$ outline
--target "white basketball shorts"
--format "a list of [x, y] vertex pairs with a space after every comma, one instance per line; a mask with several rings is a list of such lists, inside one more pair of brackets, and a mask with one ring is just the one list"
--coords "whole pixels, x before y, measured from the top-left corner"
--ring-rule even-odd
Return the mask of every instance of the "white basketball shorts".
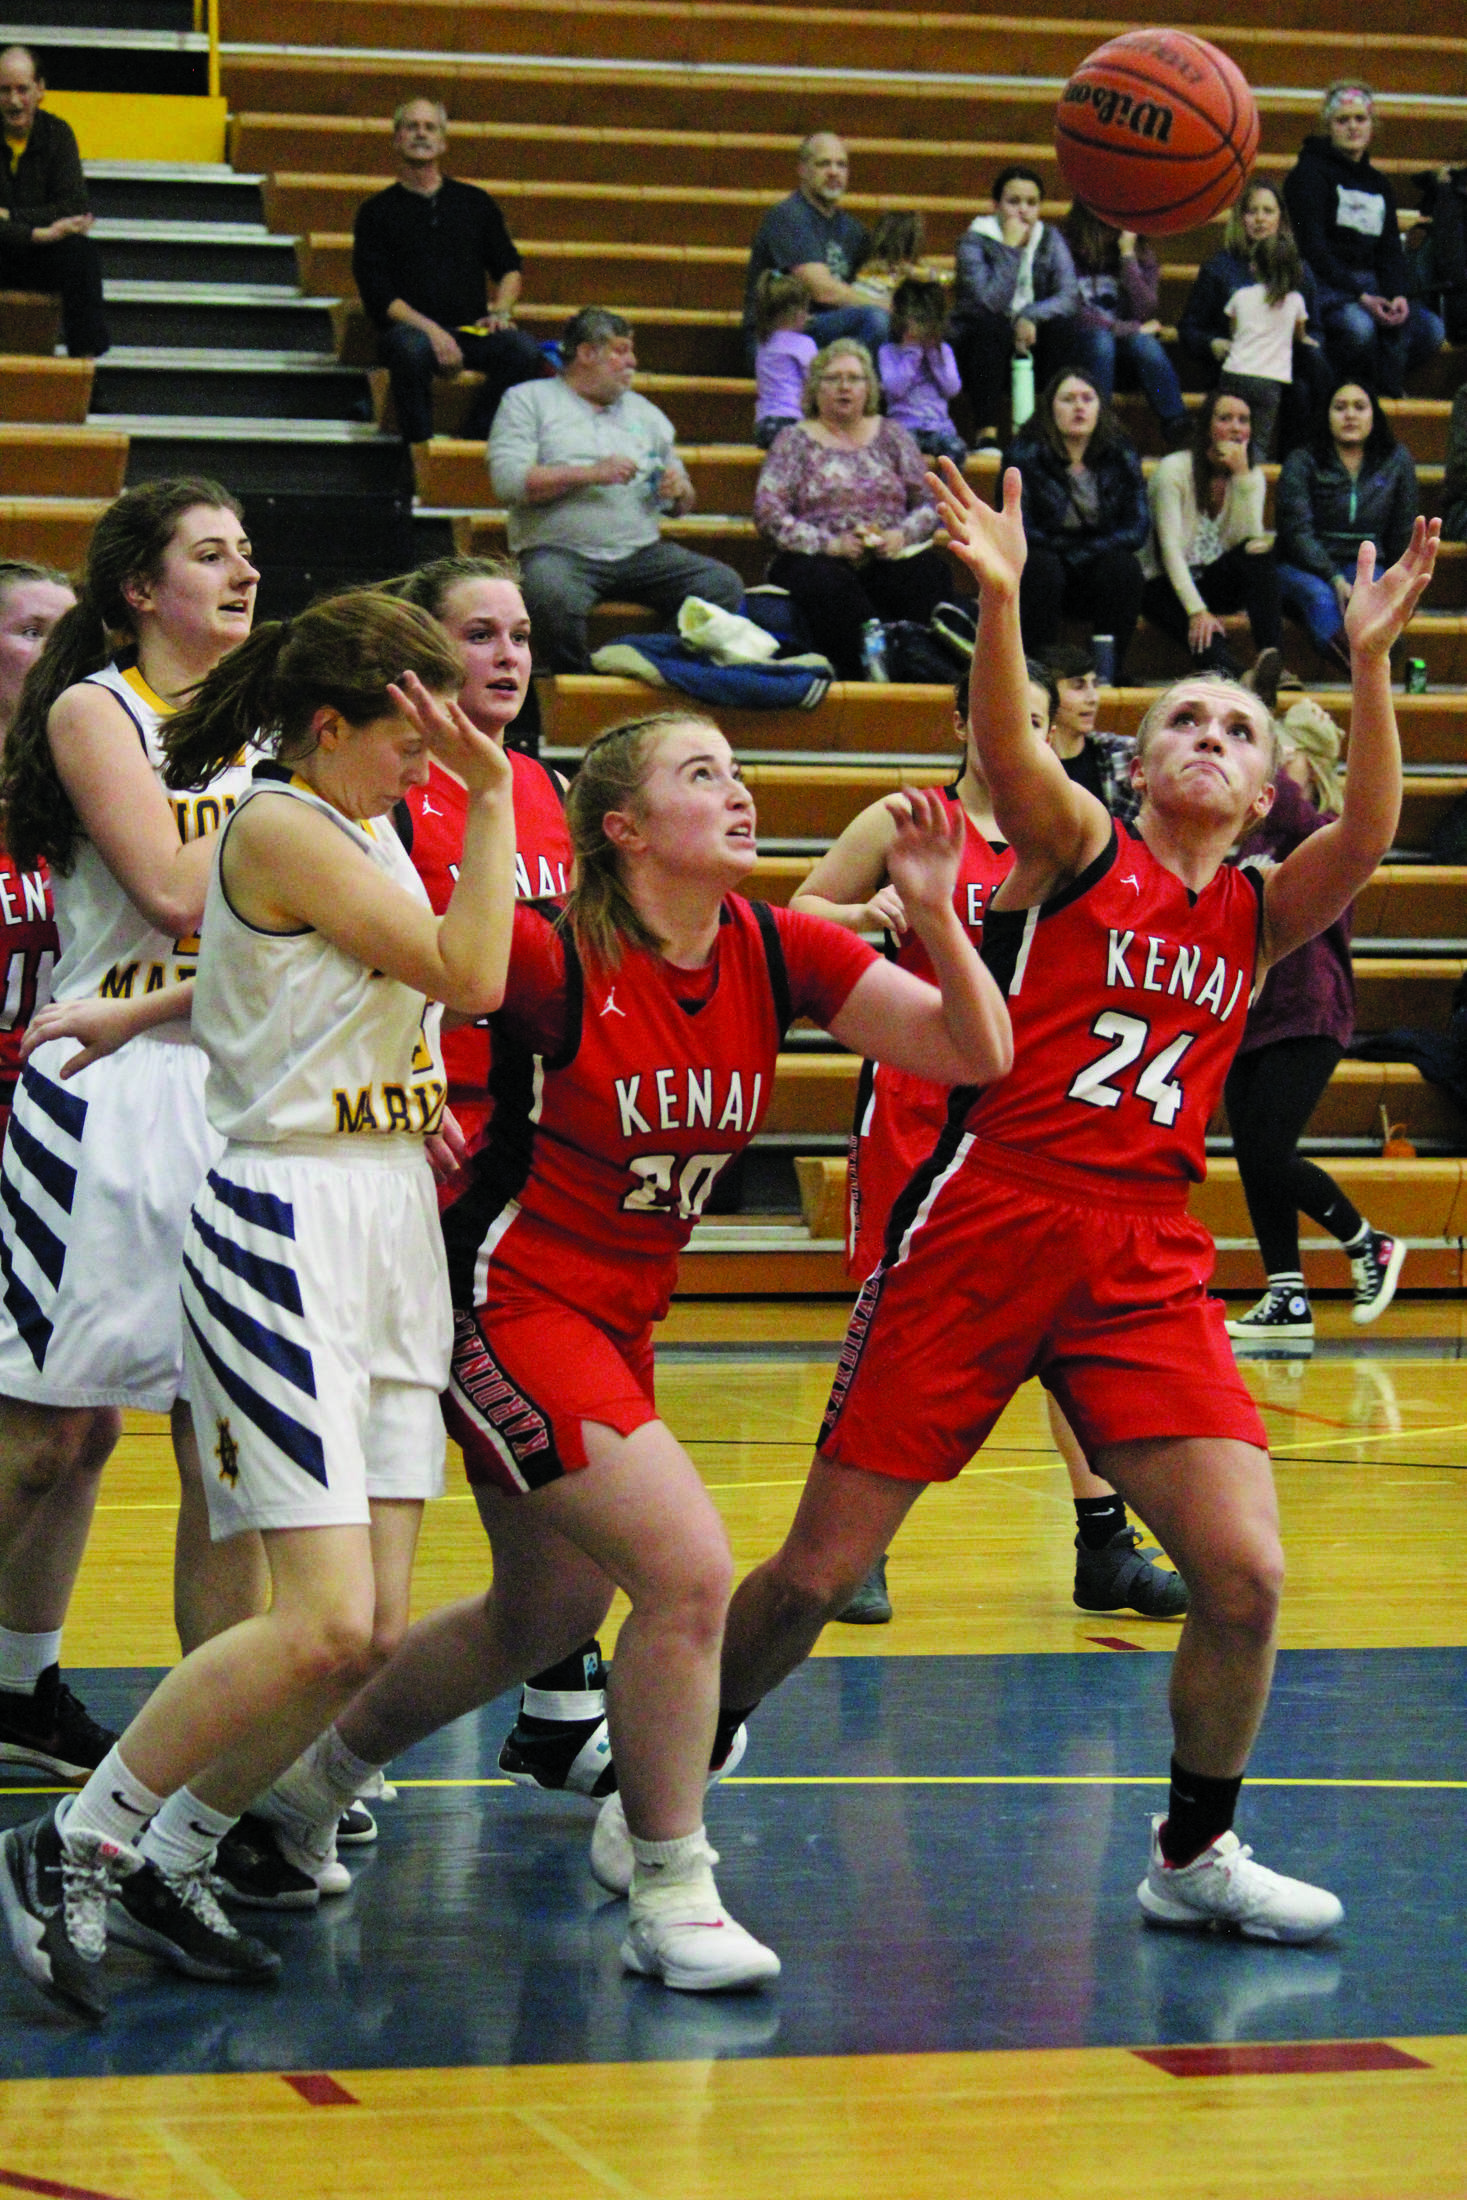
[[230, 1144], [200, 1188], [188, 1222], [181, 1266], [186, 1362], [213, 1537], [218, 1541], [245, 1530], [366, 1524], [370, 1499], [428, 1499], [442, 1492], [446, 1443], [438, 1397], [447, 1385], [452, 1332], [447, 1275], [433, 1181], [420, 1141], [344, 1139], [282, 1148]]
[[184, 1228], [192, 1198], [224, 1144], [204, 1117], [206, 1058], [198, 1047], [143, 1036], [63, 1083], [58, 1070], [79, 1048], [72, 1038], [38, 1048], [19, 1079], [0, 1172], [0, 1395], [57, 1407], [129, 1406], [165, 1414], [182, 1391], [182, 1339], [177, 1283]]

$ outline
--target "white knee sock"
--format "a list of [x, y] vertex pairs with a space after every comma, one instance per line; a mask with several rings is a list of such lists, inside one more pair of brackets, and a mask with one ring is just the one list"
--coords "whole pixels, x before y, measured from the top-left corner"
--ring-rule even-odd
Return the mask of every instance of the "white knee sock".
[[43, 1672], [59, 1662], [62, 1630], [34, 1633], [23, 1633], [0, 1627], [0, 1692], [31, 1693]]

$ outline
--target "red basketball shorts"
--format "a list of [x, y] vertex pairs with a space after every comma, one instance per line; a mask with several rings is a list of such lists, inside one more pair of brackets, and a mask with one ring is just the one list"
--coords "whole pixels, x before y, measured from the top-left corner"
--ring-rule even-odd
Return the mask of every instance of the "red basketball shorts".
[[886, 1228], [894, 1203], [915, 1171], [931, 1156], [947, 1117], [948, 1090], [882, 1065], [877, 1071], [862, 1119], [851, 1141], [848, 1189], [848, 1271], [856, 1281], [865, 1280], [882, 1256]]
[[838, 1464], [916, 1482], [952, 1479], [979, 1449], [1015, 1390], [1037, 1374], [1057, 1399], [1089, 1459], [1108, 1445], [1151, 1438], [1220, 1437], [1267, 1448], [1264, 1427], [1237, 1370], [1219, 1302], [1207, 1296], [1215, 1247], [1169, 1186], [1154, 1198], [1049, 1160], [967, 1138], [944, 1165], [937, 1159], [902, 1197], [903, 1232], [893, 1254], [868, 1278], [853, 1313], [820, 1440], [821, 1453]]
[[583, 1422], [601, 1423], [626, 1436], [655, 1418], [652, 1326], [633, 1337], [618, 1337], [568, 1305], [505, 1276], [491, 1277], [489, 1302], [471, 1313], [455, 1312], [450, 1382], [442, 1404], [447, 1429], [462, 1447], [468, 1481], [520, 1495], [587, 1466]]

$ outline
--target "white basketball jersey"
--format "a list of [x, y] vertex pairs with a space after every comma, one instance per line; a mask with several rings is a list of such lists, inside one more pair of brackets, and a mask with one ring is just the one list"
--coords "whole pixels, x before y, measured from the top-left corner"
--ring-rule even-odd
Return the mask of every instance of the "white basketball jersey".
[[[288, 934], [263, 933], [235, 914], [222, 885], [219, 864], [227, 833], [221, 835], [210, 880], [192, 1019], [193, 1037], [210, 1058], [205, 1102], [210, 1124], [231, 1141], [272, 1144], [305, 1139], [396, 1134], [420, 1139], [440, 1127], [446, 1090], [439, 1042], [440, 1006], [405, 984], [370, 969], [312, 929]], [[428, 897], [389, 819], [354, 823], [300, 782], [267, 765], [239, 805], [265, 797], [303, 801], [350, 839], [400, 888], [428, 908]]]
[[[160, 989], [195, 975], [199, 945], [197, 933], [176, 940], [156, 930], [124, 891], [91, 841], [80, 837], [70, 873], [53, 873], [52, 883], [60, 953], [53, 980], [53, 997], [63, 1001], [101, 996], [126, 998]], [[81, 684], [100, 686], [117, 699], [133, 723], [148, 761], [161, 778], [163, 757], [157, 730], [171, 711], [136, 671], [110, 664]], [[243, 761], [220, 772], [204, 793], [165, 793], [184, 843], [218, 829], [249, 785], [249, 765]], [[153, 1037], [186, 1044], [189, 1028], [183, 1023], [158, 1027]]]

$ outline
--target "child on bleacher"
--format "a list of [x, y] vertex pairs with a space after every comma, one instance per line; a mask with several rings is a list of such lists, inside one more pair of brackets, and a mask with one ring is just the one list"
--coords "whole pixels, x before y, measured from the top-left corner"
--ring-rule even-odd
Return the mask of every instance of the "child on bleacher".
[[960, 391], [961, 382], [953, 350], [943, 339], [947, 308], [942, 284], [911, 275], [898, 285], [891, 301], [891, 341], [879, 348], [878, 370], [888, 416], [911, 433], [923, 453], [931, 457], [947, 456], [960, 468], [969, 454], [951, 419], [947, 402]]
[[1252, 418], [1254, 448], [1260, 461], [1272, 456], [1274, 433], [1282, 402], [1294, 376], [1294, 346], [1315, 341], [1308, 335], [1309, 311], [1303, 288], [1303, 267], [1293, 235], [1281, 223], [1273, 234], [1249, 240], [1248, 257], [1255, 279], [1233, 290], [1223, 305], [1232, 339], [1221, 361], [1220, 388], [1247, 400]]
[[930, 272], [921, 264], [926, 230], [921, 212], [889, 211], [879, 217], [872, 231], [869, 255], [860, 267], [854, 287], [876, 304], [890, 310], [898, 287], [911, 276], [928, 277]]
[[762, 449], [769, 449], [781, 430], [801, 420], [805, 373], [818, 347], [805, 331], [811, 304], [810, 292], [800, 277], [770, 269], [762, 274], [755, 290], [756, 386], [755, 443]]

